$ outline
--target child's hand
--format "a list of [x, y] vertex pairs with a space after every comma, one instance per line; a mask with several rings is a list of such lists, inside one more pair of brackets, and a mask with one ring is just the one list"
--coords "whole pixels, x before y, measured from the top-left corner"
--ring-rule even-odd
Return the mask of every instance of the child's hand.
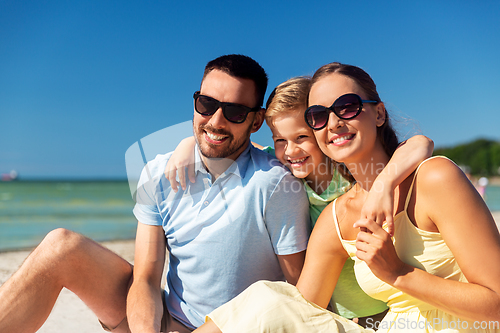
[[[194, 166], [195, 162], [194, 153], [195, 142], [194, 137], [189, 137], [181, 141], [170, 158], [167, 164], [164, 172], [165, 176], [170, 183], [173, 191], [177, 193], [179, 183], [184, 191], [186, 188], [186, 166], [187, 168], [187, 174], [191, 183], [195, 183], [195, 173]], [[177, 182], [176, 177], [178, 174], [179, 182]]]
[[383, 226], [384, 220], [387, 224], [388, 230], [387, 230], [390, 236], [394, 236], [394, 222], [393, 218], [394, 212], [394, 190], [381, 182], [375, 182], [368, 193], [367, 197], [361, 211], [360, 219], [366, 219], [374, 221], [380, 226]]

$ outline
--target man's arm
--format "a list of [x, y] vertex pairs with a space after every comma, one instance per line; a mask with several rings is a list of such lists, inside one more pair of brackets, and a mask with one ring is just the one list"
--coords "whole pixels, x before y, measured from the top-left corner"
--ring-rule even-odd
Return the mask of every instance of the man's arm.
[[267, 204], [267, 208], [265, 214], [266, 225], [278, 259], [281, 269], [286, 280], [291, 284], [295, 285], [297, 282], [303, 267], [305, 259], [305, 252], [310, 232], [309, 202], [302, 182], [288, 173], [279, 181]]
[[133, 281], [127, 299], [127, 314], [129, 325], [131, 332], [139, 332], [143, 333], [152, 332], [159, 332], [163, 313], [163, 309], [161, 281], [165, 260], [165, 235], [162, 227], [143, 224], [139, 222], [137, 230], [134, 266], [133, 275]]
[[305, 259], [306, 251], [301, 252], [289, 255], [277, 255], [282, 270], [288, 283], [293, 284], [291, 285], [296, 285], [303, 267]]

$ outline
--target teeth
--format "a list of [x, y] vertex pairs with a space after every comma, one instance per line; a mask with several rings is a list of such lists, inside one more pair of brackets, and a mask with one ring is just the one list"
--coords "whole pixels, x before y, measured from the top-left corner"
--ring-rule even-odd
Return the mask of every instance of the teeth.
[[220, 136], [207, 132], [206, 131], [207, 136], [211, 139], [215, 141], [220, 141], [227, 137], [228, 136]]
[[346, 135], [339, 137], [336, 138], [331, 142], [335, 144], [336, 143], [352, 138], [353, 135], [349, 134], [347, 135]]
[[306, 156], [305, 158], [294, 160], [290, 160], [289, 159], [290, 163], [294, 164], [295, 163], [300, 163], [304, 162], [307, 158]]

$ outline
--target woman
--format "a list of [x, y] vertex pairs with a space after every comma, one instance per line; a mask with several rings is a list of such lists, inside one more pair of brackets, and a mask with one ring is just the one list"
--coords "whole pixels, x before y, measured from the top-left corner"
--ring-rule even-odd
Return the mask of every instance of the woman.
[[380, 331], [500, 331], [500, 235], [488, 208], [465, 176], [453, 162], [444, 158], [433, 158], [423, 162], [417, 171], [396, 187], [394, 198], [395, 216], [395, 232], [393, 238], [373, 220], [358, 220], [366, 196], [378, 174], [387, 163], [397, 147], [398, 141], [389, 123], [388, 115], [370, 76], [359, 68], [334, 62], [322, 67], [313, 75], [306, 120], [313, 129], [320, 148], [329, 157], [345, 164], [357, 182], [351, 190], [328, 206], [320, 216], [311, 236], [307, 252], [305, 265], [296, 288], [283, 283], [258, 282], [232, 301], [216, 310], [208, 316], [210, 320], [200, 328], [199, 332], [265, 332], [302, 332], [314, 332], [335, 331], [341, 324], [344, 330], [361, 330], [324, 309], [328, 304], [344, 262], [349, 256], [355, 260], [354, 268], [358, 282], [367, 294], [388, 303], [389, 311], [379, 326]]

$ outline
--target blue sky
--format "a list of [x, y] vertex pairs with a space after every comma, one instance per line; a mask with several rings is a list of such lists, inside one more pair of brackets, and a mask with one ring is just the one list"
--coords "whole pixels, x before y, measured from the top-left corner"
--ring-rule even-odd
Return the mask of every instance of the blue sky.
[[[234, 1], [46, 1], [0, 0], [0, 173], [16, 169], [22, 178], [122, 178], [126, 176], [125, 153], [132, 144], [154, 132], [192, 119], [192, 94], [198, 88], [206, 62], [222, 54], [241, 53], [254, 57], [266, 70], [270, 78], [268, 93], [278, 84], [293, 76], [311, 74], [323, 64], [338, 61], [363, 67], [377, 83], [381, 98], [400, 121], [404, 134], [408, 133], [407, 123], [433, 139], [437, 147], [459, 144], [481, 137], [500, 140], [500, 114], [498, 97], [500, 89], [500, 2], [496, 1], [273, 1], [238, 2]], [[269, 129], [263, 127], [252, 139], [265, 144], [271, 144]], [[165, 143], [165, 151], [176, 143], [177, 137]]]

